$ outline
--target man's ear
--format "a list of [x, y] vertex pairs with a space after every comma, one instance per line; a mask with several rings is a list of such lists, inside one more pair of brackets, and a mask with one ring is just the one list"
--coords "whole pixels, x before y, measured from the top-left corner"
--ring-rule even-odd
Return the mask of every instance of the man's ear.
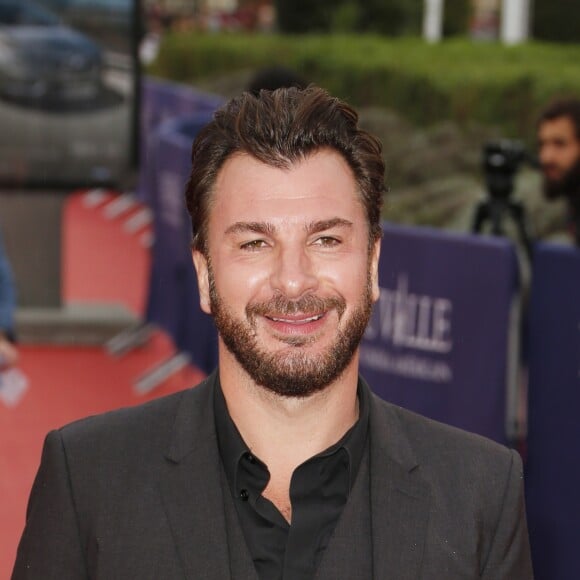
[[372, 250], [371, 248], [370, 265], [369, 264], [370, 269], [371, 293], [373, 302], [377, 301], [380, 295], [379, 276], [379, 262], [381, 246], [381, 237], [375, 241]]
[[208, 262], [206, 256], [198, 250], [192, 250], [192, 257], [197, 276], [200, 299], [200, 306], [203, 311], [208, 314], [211, 314], [209, 282], [209, 275]]

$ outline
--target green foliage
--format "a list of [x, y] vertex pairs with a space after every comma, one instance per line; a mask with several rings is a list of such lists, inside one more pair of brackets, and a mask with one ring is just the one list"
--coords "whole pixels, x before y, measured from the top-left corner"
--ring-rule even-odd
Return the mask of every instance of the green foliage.
[[330, 30], [334, 9], [336, 2], [333, 0], [275, 0], [278, 27], [281, 32], [290, 33], [327, 32]]
[[408, 34], [419, 34], [422, 16], [423, 0], [360, 0], [361, 6], [360, 31], [397, 36]]
[[331, 27], [332, 30], [337, 33], [343, 33], [354, 32], [358, 30], [360, 24], [361, 14], [361, 8], [359, 3], [355, 0], [346, 0], [337, 6], [332, 16]]
[[534, 0], [533, 5], [533, 31], [535, 37], [547, 41], [576, 43], [580, 42], [580, 3], [576, 0]]
[[202, 79], [244, 69], [255, 69], [276, 64], [292, 68], [308, 80], [325, 87], [333, 93], [358, 106], [375, 105], [394, 108], [416, 123], [429, 124], [446, 119], [453, 119], [465, 126], [473, 122], [501, 127], [506, 135], [531, 137], [537, 113], [547, 100], [555, 95], [580, 95], [580, 77], [577, 64], [580, 60], [580, 47], [571, 45], [535, 44], [511, 47], [485, 43], [473, 43], [466, 40], [451, 40], [438, 45], [428, 45], [418, 39], [389, 39], [374, 36], [324, 35], [285, 36], [207, 35], [179, 33], [168, 36], [163, 42], [159, 56], [150, 71], [154, 75], [193, 84]]
[[401, 36], [399, 35], [419, 33], [422, 14], [423, 0], [275, 0], [278, 27], [281, 32], [298, 34], [316, 32], [366, 32]]

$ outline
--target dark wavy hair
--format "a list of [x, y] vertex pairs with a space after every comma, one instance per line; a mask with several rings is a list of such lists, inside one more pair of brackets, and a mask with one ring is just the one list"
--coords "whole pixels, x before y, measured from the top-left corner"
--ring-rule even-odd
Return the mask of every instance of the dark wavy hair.
[[321, 88], [310, 86], [304, 89], [293, 87], [270, 91], [262, 90], [256, 95], [247, 92], [231, 100], [215, 113], [213, 120], [203, 128], [194, 141], [192, 149], [192, 169], [186, 189], [186, 204], [191, 217], [193, 235], [192, 248], [207, 254], [207, 227], [213, 189], [219, 172], [226, 160], [236, 153], [245, 153], [264, 163], [274, 167], [286, 168], [322, 149], [331, 149], [342, 155], [352, 170], [367, 216], [369, 227], [369, 244], [382, 236], [380, 220], [385, 185], [384, 178], [385, 169], [380, 141], [375, 137], [358, 127], [358, 116], [354, 109]]

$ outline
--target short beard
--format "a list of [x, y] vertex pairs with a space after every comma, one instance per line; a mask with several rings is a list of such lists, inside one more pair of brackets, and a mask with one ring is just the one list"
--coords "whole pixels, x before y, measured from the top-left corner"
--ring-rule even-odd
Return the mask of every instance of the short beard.
[[[282, 314], [327, 312], [334, 309], [341, 321], [347, 305], [342, 297], [324, 299], [313, 295], [308, 295], [293, 302], [280, 295], [266, 302], [249, 304], [246, 308], [246, 321], [236, 320], [217, 292], [211, 264], [208, 262], [211, 311], [218, 331], [225, 345], [256, 384], [279, 396], [295, 398], [304, 398], [321, 391], [339, 378], [352, 360], [364, 333], [372, 311], [370, 272], [364, 293], [359, 303], [348, 319], [345, 328], [339, 331], [333, 344], [322, 353], [314, 355], [303, 350], [268, 353], [258, 347], [256, 332], [256, 315], [264, 316], [269, 313]], [[290, 336], [283, 339], [290, 349], [304, 347], [316, 340], [312, 337]]]
[[549, 200], [553, 200], [562, 197], [566, 197], [571, 200], [577, 197], [580, 197], [580, 159], [578, 159], [573, 166], [564, 173], [561, 178], [553, 180], [548, 179], [544, 177], [543, 188], [544, 196]]

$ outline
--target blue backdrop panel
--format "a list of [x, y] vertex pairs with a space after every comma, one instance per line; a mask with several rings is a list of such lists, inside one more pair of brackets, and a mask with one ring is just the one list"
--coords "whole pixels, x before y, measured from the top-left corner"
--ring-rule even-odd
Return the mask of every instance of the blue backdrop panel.
[[145, 180], [150, 206], [154, 215], [155, 242], [152, 249], [152, 262], [146, 319], [165, 329], [172, 337], [179, 350], [189, 353], [194, 364], [208, 374], [217, 365], [217, 336], [212, 319], [201, 311], [199, 304], [199, 295], [196, 276], [192, 263], [190, 246], [191, 238], [191, 227], [185, 204], [184, 193], [191, 166], [190, 154], [193, 138], [211, 118], [211, 111], [204, 111], [190, 116], [162, 122], [150, 139], [150, 154]]
[[141, 157], [139, 181], [137, 193], [141, 200], [150, 204], [150, 195], [154, 194], [148, 186], [150, 171], [149, 165], [156, 163], [151, 141], [155, 139], [155, 133], [157, 129], [163, 122], [178, 118], [183, 118], [198, 114], [209, 116], [224, 102], [223, 98], [199, 91], [189, 86], [149, 78], [145, 78], [142, 84], [141, 129], [140, 153]]
[[580, 283], [580, 250], [561, 246], [543, 244], [537, 246], [534, 257], [534, 275], [532, 287], [529, 335], [529, 417], [528, 456], [526, 472], [526, 498], [536, 580], [578, 580], [580, 576]]
[[504, 239], [444, 233], [440, 231], [385, 225], [382, 246], [380, 276], [381, 296], [374, 308], [372, 319], [364, 339], [361, 351], [361, 370], [377, 394], [389, 401], [440, 421], [484, 435], [500, 442], [506, 442], [505, 428], [508, 333], [511, 304], [518, 285], [517, 260], [512, 245]]

